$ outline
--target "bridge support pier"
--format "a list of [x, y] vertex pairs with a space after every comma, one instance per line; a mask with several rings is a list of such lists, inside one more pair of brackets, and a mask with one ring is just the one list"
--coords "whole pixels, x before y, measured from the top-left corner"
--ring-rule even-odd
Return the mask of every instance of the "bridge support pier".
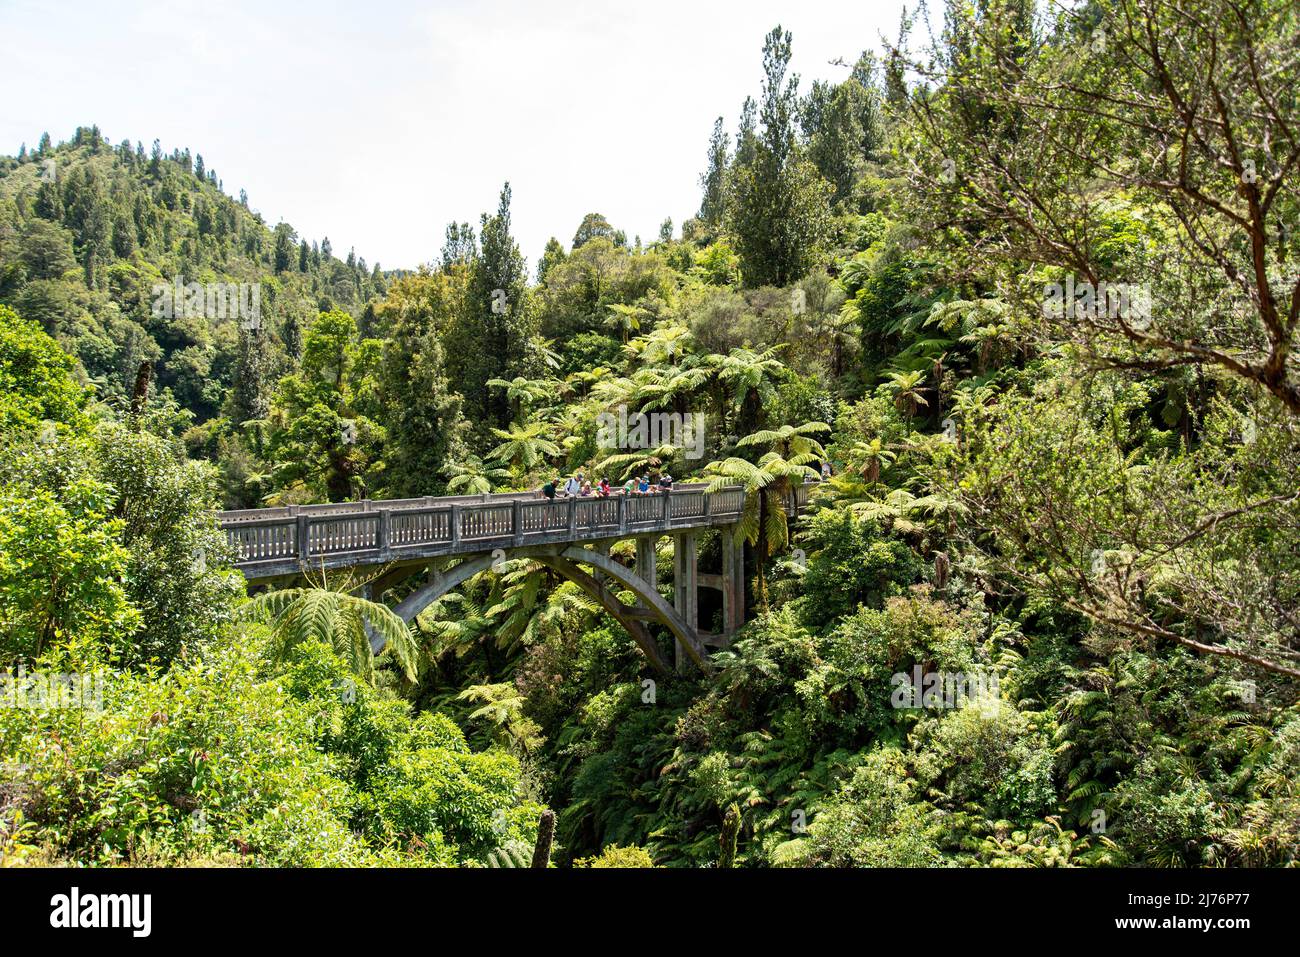
[[[674, 606], [692, 632], [698, 632], [697, 536], [692, 531], [674, 535]], [[680, 641], [675, 641], [675, 662], [678, 672], [684, 672], [690, 660]]]
[[744, 540], [734, 525], [724, 527], [721, 531], [722, 572], [723, 633], [728, 642], [744, 623], [745, 582], [744, 577]]
[[656, 590], [657, 584], [656, 548], [658, 536], [640, 536], [636, 538], [635, 574], [645, 582], [650, 590]]
[[[607, 540], [594, 542], [591, 549], [606, 558], [610, 557], [611, 543]], [[607, 576], [598, 569], [593, 569], [593, 577], [597, 583], [602, 585], [606, 582]]]

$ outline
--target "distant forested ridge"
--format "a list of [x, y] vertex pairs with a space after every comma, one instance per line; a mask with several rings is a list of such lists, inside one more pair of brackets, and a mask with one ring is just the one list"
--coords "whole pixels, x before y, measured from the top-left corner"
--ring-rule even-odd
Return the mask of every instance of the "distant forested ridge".
[[[34, 148], [0, 160], [0, 300], [38, 324], [80, 362], [80, 371], [102, 399], [120, 409], [128, 402], [142, 364], [150, 363], [155, 393], [171, 401], [182, 416], [177, 428], [222, 420], [239, 422], [263, 412], [269, 385], [300, 361], [304, 331], [322, 310], [341, 308], [359, 313], [387, 287], [382, 272], [351, 251], [339, 259], [327, 238], [308, 240], [284, 222], [269, 226], [241, 192], [239, 201], [227, 194], [217, 172], [187, 149], [164, 153], [159, 143], [108, 143], [97, 126], [78, 128], [69, 141], [53, 144], [47, 133]], [[256, 285], [261, 322], [260, 329], [242, 328], [237, 315], [217, 317], [197, 308], [161, 316], [159, 288], [177, 283], [210, 286], [221, 283]], [[194, 439], [216, 449], [212, 435]]]

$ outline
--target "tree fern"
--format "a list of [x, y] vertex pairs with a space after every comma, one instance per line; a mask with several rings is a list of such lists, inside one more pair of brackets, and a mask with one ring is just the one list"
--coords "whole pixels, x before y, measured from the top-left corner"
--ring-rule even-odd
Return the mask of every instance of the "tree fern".
[[387, 606], [345, 593], [319, 588], [295, 588], [267, 592], [254, 597], [243, 607], [246, 618], [270, 625], [270, 651], [277, 660], [285, 660], [299, 644], [314, 639], [329, 644], [355, 675], [373, 682], [375, 656], [370, 635], [383, 640], [382, 654], [391, 653], [409, 681], [416, 678], [418, 647], [408, 625]]

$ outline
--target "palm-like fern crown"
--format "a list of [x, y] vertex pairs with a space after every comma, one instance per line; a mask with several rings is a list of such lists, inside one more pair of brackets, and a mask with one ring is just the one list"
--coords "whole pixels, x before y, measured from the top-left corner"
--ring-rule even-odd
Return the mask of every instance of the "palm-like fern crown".
[[533, 468], [547, 456], [558, 456], [561, 448], [547, 436], [551, 426], [544, 422], [534, 422], [523, 425], [517, 422], [511, 424], [509, 430], [492, 429], [493, 434], [504, 441], [488, 453], [489, 460], [515, 465], [527, 470]]
[[809, 422], [798, 426], [786, 425], [774, 430], [761, 430], [743, 438], [737, 444], [741, 446], [766, 446], [775, 450], [783, 450], [786, 457], [793, 463], [803, 465], [826, 458], [826, 452], [820, 443], [810, 436], [830, 431], [830, 427], [822, 422]]
[[766, 488], [786, 494], [793, 486], [818, 477], [819, 473], [809, 464], [826, 457], [823, 447], [810, 435], [830, 429], [823, 423], [812, 422], [799, 426], [784, 426], [776, 430], [763, 430], [740, 439], [740, 446], [779, 446], [764, 453], [755, 464], [737, 456], [709, 463], [705, 470], [709, 483], [705, 492], [714, 493], [729, 485], [741, 484], [745, 493], [745, 503], [738, 529], [741, 535], [752, 543], [757, 541], [761, 531], [765, 532], [769, 553], [785, 546], [788, 541], [788, 520], [785, 494], [763, 495]]
[[358, 677], [373, 681], [376, 648], [391, 654], [409, 680], [416, 680], [418, 647], [408, 625], [387, 606], [352, 595], [322, 588], [294, 588], [268, 592], [252, 598], [244, 608], [246, 617], [267, 624], [271, 627], [270, 651], [277, 660], [285, 660], [299, 644], [315, 639], [329, 645]]

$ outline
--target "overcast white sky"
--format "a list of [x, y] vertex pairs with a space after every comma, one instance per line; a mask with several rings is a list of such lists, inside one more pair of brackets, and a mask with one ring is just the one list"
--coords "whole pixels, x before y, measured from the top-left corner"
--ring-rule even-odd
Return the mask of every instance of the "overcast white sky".
[[822, 0], [655, 0], [637, 3], [524, 0], [296, 3], [249, 0], [143, 2], [0, 0], [0, 57], [8, 87], [0, 97], [0, 152], [13, 154], [48, 130], [56, 142], [70, 138], [76, 126], [97, 124], [113, 144], [127, 138], [200, 152], [234, 196], [242, 186], [270, 224], [286, 220], [310, 241], [328, 235], [337, 256], [349, 249], [386, 268], [411, 267], [437, 257], [448, 220], [471, 221], [495, 207], [502, 182], [512, 182], [514, 231], [532, 270], [550, 234], [568, 244], [585, 212], [602, 211], [614, 225], [650, 242], [665, 215], [679, 224], [699, 207], [699, 182], [713, 119], [722, 114], [732, 135], [744, 96], [760, 92], [762, 37], [778, 22], [793, 33], [794, 66], [804, 91], [814, 78], [839, 79], [858, 52], [896, 34], [902, 0], [829, 3]]

